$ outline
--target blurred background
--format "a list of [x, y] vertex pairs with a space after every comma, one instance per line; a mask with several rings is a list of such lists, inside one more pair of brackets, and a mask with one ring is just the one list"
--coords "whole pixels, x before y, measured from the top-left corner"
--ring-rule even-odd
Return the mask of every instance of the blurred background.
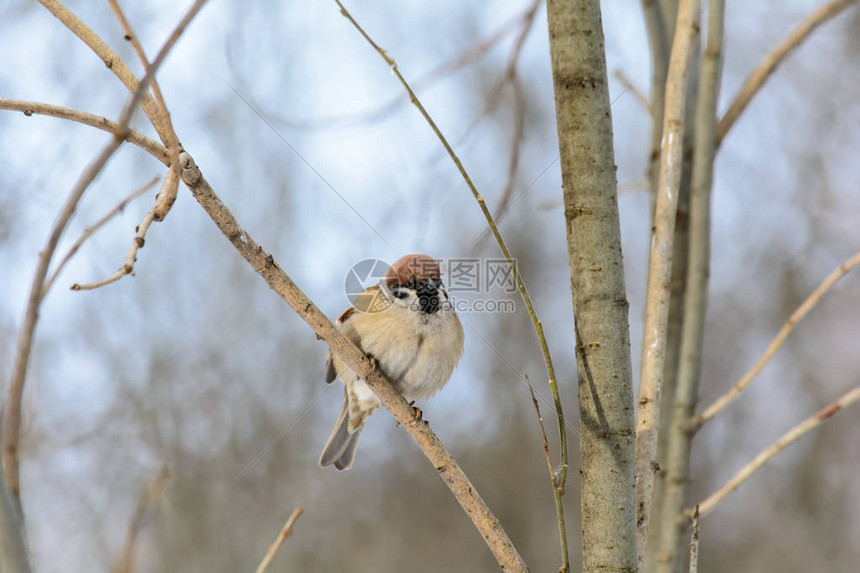
[[[69, 285], [104, 279], [119, 267], [156, 190], [137, 200], [80, 250], [43, 304], [26, 388], [22, 462], [22, 496], [35, 567], [39, 572], [105, 570], [116, 562], [142, 488], [165, 463], [171, 474], [164, 494], [140, 538], [141, 570], [246, 571], [255, 567], [295, 504], [306, 510], [270, 571], [481, 571], [497, 567], [480, 537], [409, 437], [381, 410], [368, 425], [351, 472], [320, 469], [316, 461], [341, 405], [341, 387], [323, 384], [325, 346], [243, 261], [183, 186], [168, 219], [151, 227], [132, 276], [93, 292], [71, 292]], [[249, 232], [332, 319], [347, 306], [343, 285], [348, 268], [364, 258], [396, 259], [407, 252], [426, 252], [438, 258], [500, 256], [493, 241], [477, 240], [485, 221], [454, 166], [382, 61], [330, 3], [211, 1], [186, 32], [158, 75], [178, 135], [223, 200]], [[707, 405], [751, 366], [792, 311], [827, 274], [860, 247], [857, 155], [860, 148], [860, 12], [852, 10], [818, 30], [777, 72], [726, 139], [718, 156], [714, 196], [713, 260], [701, 399]], [[547, 331], [569, 423], [578, 429], [573, 326], [545, 7], [528, 23], [528, 0], [487, 3], [443, 2], [347, 5], [372, 36], [393, 56], [457, 151], [493, 211], [507, 194], [518, 197], [500, 223]], [[543, 398], [551, 399], [537, 342], [519, 298], [515, 314], [466, 313], [466, 355], [443, 392], [420, 407], [493, 509], [534, 572], [555, 570], [560, 564], [554, 507], [532, 403], [519, 374], [529, 374]], [[855, 410], [837, 417], [777, 458], [702, 522], [701, 564], [709, 570], [780, 571], [855, 571], [860, 554], [860, 421]], [[857, 384], [860, 367], [860, 279], [849, 275], [822, 300], [740, 400], [702, 431], [693, 444], [693, 495], [700, 500], [790, 427]], [[7, 381], [32, 272], [57, 210], [81, 171], [111, 136], [94, 129], [55, 119], [2, 111], [0, 118], [0, 373]], [[650, 123], [648, 112], [615, 71], [647, 93], [650, 75], [646, 36], [639, 2], [603, 2], [634, 366], [638, 372], [649, 224], [646, 179]], [[6, 0], [0, 8], [0, 94], [117, 117], [129, 95], [102, 62], [45, 10], [31, 2]], [[721, 111], [761, 59], [821, 1], [728, 3]], [[83, 229], [164, 168], [152, 157], [126, 144], [88, 191], [57, 253], [61, 256]], [[151, 58], [190, 2], [155, 1], [122, 3]], [[141, 68], [106, 3], [77, 0], [67, 4], [139, 73]], [[579, 569], [578, 473], [573, 465], [565, 499], [573, 566]], [[525, 26], [529, 28], [511, 78], [510, 63]], [[571, 460], [578, 460], [578, 439], [571, 429]], [[152, 135], [141, 114], [133, 126]]]

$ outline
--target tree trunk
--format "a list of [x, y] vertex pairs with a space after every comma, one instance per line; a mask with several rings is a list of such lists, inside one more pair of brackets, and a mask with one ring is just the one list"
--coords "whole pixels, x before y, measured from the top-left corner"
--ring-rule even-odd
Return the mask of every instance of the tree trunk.
[[571, 281], [574, 307], [582, 442], [580, 448], [582, 527], [582, 571], [636, 571], [637, 564], [634, 464], [634, 412], [627, 302], [624, 281], [611, 120], [600, 9], [598, 0], [548, 0], [549, 35], [556, 106]]

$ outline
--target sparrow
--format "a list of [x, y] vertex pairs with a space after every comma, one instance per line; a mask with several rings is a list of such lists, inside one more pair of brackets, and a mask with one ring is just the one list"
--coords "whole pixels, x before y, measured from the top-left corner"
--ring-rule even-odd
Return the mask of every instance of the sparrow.
[[[365, 289], [336, 321], [342, 332], [370, 357], [408, 402], [429, 398], [445, 386], [463, 353], [464, 331], [442, 282], [438, 263], [426, 254], [410, 254], [399, 259], [387, 272], [379, 284]], [[345, 386], [343, 406], [332, 433], [319, 460], [320, 466], [334, 465], [338, 470], [347, 470], [352, 466], [359, 437], [366, 421], [381, 403], [364, 380], [359, 378], [350, 366], [329, 351], [326, 358], [325, 381], [329, 385], [338, 377]]]

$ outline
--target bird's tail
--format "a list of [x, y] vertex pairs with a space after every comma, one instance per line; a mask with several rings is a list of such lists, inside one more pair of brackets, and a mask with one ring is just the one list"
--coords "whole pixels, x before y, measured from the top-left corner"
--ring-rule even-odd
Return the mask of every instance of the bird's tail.
[[348, 403], [345, 395], [344, 404], [332, 433], [320, 457], [319, 463], [322, 468], [333, 464], [339, 470], [346, 470], [351, 468], [354, 460], [355, 451], [363, 426], [358, 427], [352, 434], [348, 430]]

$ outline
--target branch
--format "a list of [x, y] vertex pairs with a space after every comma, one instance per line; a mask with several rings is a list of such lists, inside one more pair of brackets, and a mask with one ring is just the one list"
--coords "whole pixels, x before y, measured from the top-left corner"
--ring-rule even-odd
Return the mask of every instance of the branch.
[[[116, 76], [131, 93], [138, 91], [138, 80], [121, 58], [91, 29], [72, 12], [58, 0], [37, 0], [52, 14], [95, 53]], [[142, 91], [141, 107], [163, 141], [167, 141], [167, 134], [162, 132], [155, 103], [149, 94]]]
[[[53, 225], [45, 246], [40, 253], [34, 274], [21, 328], [18, 335], [15, 358], [8, 388], [2, 434], [3, 448], [3, 463], [6, 479], [10, 493], [17, 507], [19, 515], [23, 516], [20, 503], [19, 464], [19, 445], [23, 391], [43, 290], [48, 268], [58, 243], [83, 194], [124, 140], [120, 137], [115, 135], [91, 164], [86, 168], [72, 190]], [[126, 114], [126, 123], [132, 114]]]
[[381, 372], [373, 367], [367, 356], [332, 323], [279, 266], [272, 256], [252, 239], [212, 190], [189, 154], [183, 151], [180, 155], [183, 181], [206, 212], [239, 253], [267, 283], [311, 328], [318, 337], [326, 342], [333, 352], [351, 367], [361, 379], [365, 380], [384, 406], [415, 441], [441, 477], [482, 536], [499, 564], [507, 571], [528, 571], [527, 566], [518, 553], [499, 522], [455, 460], [427, 424], [416, 421], [411, 407]]
[[647, 96], [637, 87], [632, 79], [630, 79], [622, 69], [616, 69], [613, 75], [623, 84], [629, 86], [630, 91], [648, 114], [653, 118], [653, 113], [651, 109], [651, 104], [649, 101]]
[[25, 116], [30, 117], [34, 114], [44, 115], [72, 121], [93, 127], [122, 138], [126, 141], [139, 147], [166, 165], [169, 165], [169, 157], [167, 149], [159, 143], [133, 130], [128, 129], [122, 130], [120, 124], [105, 117], [70, 108], [46, 103], [23, 100], [0, 98], [0, 110], [18, 111], [23, 112]]
[[548, 445], [547, 438], [539, 405], [532, 385], [529, 377], [526, 373], [524, 377], [528, 385], [538, 421], [542, 442], [542, 448], [544, 452], [555, 499], [558, 522], [558, 527], [560, 532], [562, 559], [562, 565], [559, 571], [562, 573], [569, 570], [569, 555], [566, 540], [566, 525], [565, 525], [563, 509], [559, 507], [563, 502], [563, 490], [558, 487], [558, 482], [556, 474], [554, 470]]
[[[165, 179], [161, 190], [157, 196], [155, 204], [140, 226], [150, 226], [147, 217], [159, 222], [163, 220], [176, 200], [179, 181], [179, 169], [178, 158], [180, 147], [179, 140], [174, 129], [168, 109], [156, 78], [153, 76], [152, 85], [158, 110], [157, 120], [161, 128], [159, 132], [165, 134], [164, 142], [169, 151], [171, 172]], [[116, 0], [108, 0], [126, 34], [125, 38], [131, 42], [147, 74], [151, 66], [138, 38]], [[157, 66], [176, 41], [193, 18], [202, 7], [206, 0], [199, 0], [193, 4], [184, 17], [176, 27], [158, 55], [154, 64]], [[141, 241], [145, 232], [140, 237]]]
[[[541, 322], [538, 317], [515, 263], [505, 242], [501, 235], [485, 202], [459, 158], [449, 143], [399, 70], [394, 59], [372, 39], [358, 23], [339, 0], [335, 0], [342, 13], [389, 66], [408, 94], [411, 101], [425, 119], [453, 161], [478, 204], [511, 270], [516, 285], [526, 307], [539, 341], [547, 372], [549, 385], [553, 395], [561, 443], [561, 468], [556, 486], [563, 492], [567, 477], [568, 467], [568, 452], [566, 428], [561, 401], [551, 358]], [[563, 512], [559, 517], [559, 522], [563, 521]], [[521, 43], [525, 38], [525, 32], [521, 37]], [[537, 3], [532, 8], [537, 11]], [[566, 544], [566, 539], [562, 539], [562, 544]], [[558, 507], [563, 511], [563, 506]]]
[[771, 459], [797, 440], [806, 433], [817, 427], [841, 411], [860, 399], [860, 386], [847, 393], [789, 431], [758, 455], [723, 486], [716, 491], [698, 505], [701, 515], [706, 515], [727, 496], [733, 492]]
[[264, 573], [265, 571], [284, 542], [292, 533], [292, 529], [296, 521], [303, 511], [301, 507], [296, 506], [273, 543], [269, 547], [267, 552], [256, 569], [256, 573]]
[[747, 79], [737, 96], [718, 124], [717, 139], [718, 145], [723, 139], [753, 98], [760, 90], [776, 69], [794, 49], [795, 49], [818, 27], [836, 16], [845, 9], [858, 1], [856, 0], [833, 0], [811, 14], [775, 49], [764, 60]]
[[776, 336], [758, 361], [731, 389], [718, 399], [701, 414], [692, 421], [692, 430], [697, 430], [731, 403], [753, 380], [781, 346], [794, 328], [810, 311], [831, 287], [856, 266], [860, 263], [860, 252], [858, 252], [833, 271], [810, 295], [794, 312]]
[[686, 282], [687, 286], [683, 302], [681, 336], [677, 378], [674, 392], [662, 403], [671, 405], [672, 410], [662, 413], [671, 418], [663, 470], [665, 474], [662, 489], [662, 505], [656, 539], [655, 549], [659, 554], [659, 560], [655, 560], [654, 573], [670, 573], [680, 570], [684, 533], [688, 522], [681, 518], [688, 495], [691, 442], [693, 434], [689, 429], [690, 420], [694, 414], [700, 379], [710, 268], [711, 196], [716, 148], [715, 132], [717, 119], [716, 110], [721, 76], [725, 0], [708, 0], [708, 29], [705, 50], [702, 57], [697, 94], [689, 218], [689, 246]]
[[699, 537], [699, 525], [700, 509], [698, 505], [693, 509], [692, 520], [692, 526], [691, 541], [689, 545], [689, 573], [698, 573]]
[[45, 284], [42, 294], [42, 298], [44, 298], [65, 266], [87, 239], [94, 234], [111, 219], [118, 214], [124, 211], [124, 208], [132, 201], [150, 189], [158, 180], [158, 175], [143, 186], [136, 190], [125, 198], [117, 205], [92, 225], [86, 227], [81, 235], [67, 252]]
[[699, 2], [693, 0], [682, 0], [679, 8], [678, 19], [668, 72], [663, 125], [662, 149], [654, 219], [652, 228], [639, 400], [636, 435], [637, 515], [640, 566], [646, 550], [651, 501], [655, 474], [661, 395], [666, 347], [666, 335], [671, 288], [671, 259], [682, 164], [687, 79], [691, 65], [694, 38], [698, 37]]
[[658, 181], [660, 154], [662, 134], [667, 72], [669, 60], [669, 49], [667, 32], [664, 17], [659, 0], [642, 0], [642, 6], [651, 57], [651, 75], [650, 102], [648, 106], [652, 116], [651, 145], [648, 170], [649, 188], [651, 192], [650, 203], [651, 214], [653, 219]]
[[3, 472], [0, 472], [0, 571], [7, 573], [31, 573], [32, 569], [30, 562], [29, 555], [23, 522], [7, 487]]
[[[543, 2], [536, 0], [524, 16], [522, 28], [509, 57], [505, 72], [501, 82], [493, 92], [499, 91], [506, 82], [511, 84], [513, 96], [514, 122], [514, 128], [512, 133], [511, 148], [508, 165], [508, 178], [494, 217], [497, 221], [507, 209], [514, 190], [521, 154], [521, 143], [524, 137], [525, 125], [525, 99], [521, 82], [518, 73], [518, 65], [524, 44], [533, 26], [538, 9]], [[495, 94], [491, 94], [492, 99]]]
[[[171, 167], [163, 179], [161, 190], [156, 197], [156, 202], [153, 208], [147, 213], [142, 221], [135, 229], [135, 236], [124, 263], [113, 275], [100, 281], [83, 285], [76, 283], [72, 285], [71, 289], [76, 291], [81, 290], [92, 290], [115, 282], [124, 276], [133, 274], [137, 253], [145, 245], [145, 236], [152, 222], [162, 220], [158, 217], [162, 206], [166, 205], [170, 206], [175, 199], [178, 182], [178, 169]], [[178, 161], [174, 164], [179, 166]]]
[[117, 565], [114, 569], [115, 573], [133, 573], [135, 552], [138, 537], [148, 515], [160, 498], [165, 487], [169, 474], [166, 466], [163, 466], [159, 472], [145, 485], [140, 494], [137, 507], [130, 521], [127, 537]]

